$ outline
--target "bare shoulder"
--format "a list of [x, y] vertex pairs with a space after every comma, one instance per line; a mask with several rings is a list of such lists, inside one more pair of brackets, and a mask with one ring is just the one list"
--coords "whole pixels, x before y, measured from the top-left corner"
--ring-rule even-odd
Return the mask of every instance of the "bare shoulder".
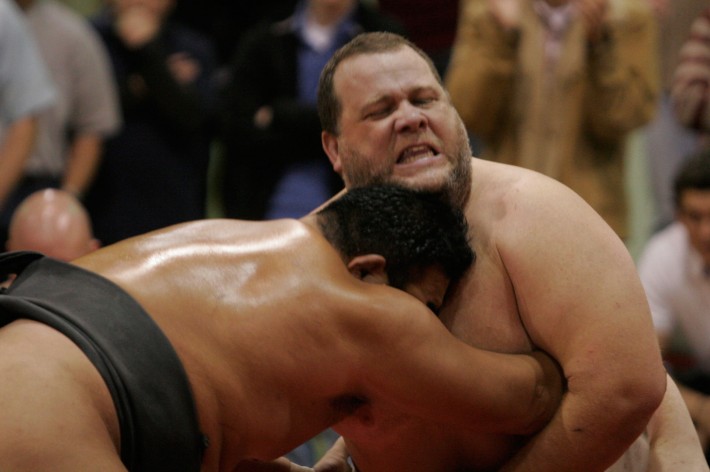
[[[598, 242], [604, 241], [614, 244], [620, 243], [615, 234], [597, 213], [578, 195], [563, 184], [542, 174], [519, 167], [482, 160], [474, 158], [472, 192], [466, 212], [473, 228], [479, 227], [494, 233], [499, 245], [523, 245], [552, 242], [542, 236], [547, 233], [553, 239], [584, 244], [585, 240]], [[582, 234], [590, 234], [590, 238], [578, 238]], [[584, 233], [579, 232], [584, 227]]]
[[4, 406], [0, 426], [0, 471], [50, 471], [99, 470], [115, 471], [123, 470], [117, 450], [118, 439], [117, 424], [109, 394], [99, 374], [73, 343], [53, 329], [35, 322], [20, 319], [0, 329], [0, 402]]
[[197, 289], [217, 278], [229, 280], [229, 275], [236, 271], [242, 273], [248, 267], [269, 271], [277, 266], [305, 260], [314, 260], [320, 254], [322, 260], [327, 261], [337, 257], [328, 255], [333, 250], [317, 232], [307, 225], [297, 220], [253, 221], [215, 219], [180, 224], [132, 238], [96, 251], [74, 262], [78, 265], [112, 279], [126, 288], [145, 283], [149, 286], [161, 283], [156, 277], [183, 285], [193, 284]]
[[476, 161], [474, 168], [474, 178], [472, 196], [466, 211], [475, 235], [476, 229], [480, 228], [494, 244], [511, 276], [525, 274], [539, 280], [541, 275], [550, 275], [552, 281], [559, 278], [561, 265], [569, 269], [563, 272], [572, 272], [573, 267], [580, 274], [585, 274], [590, 269], [604, 272], [621, 268], [627, 270], [635, 268], [623, 242], [598, 214], [578, 195], [566, 186], [546, 176], [526, 169], [485, 161]]
[[474, 187], [467, 214], [473, 220], [471, 224], [474, 240], [479, 230], [486, 239], [491, 253], [514, 288], [516, 301], [522, 319], [535, 343], [542, 348], [548, 348], [547, 341], [563, 338], [560, 333], [579, 332], [577, 325], [598, 320], [603, 316], [614, 317], [618, 320], [640, 312], [646, 315], [643, 294], [633, 261], [622, 241], [594, 210], [576, 194], [560, 183], [534, 172], [494, 163], [477, 162], [474, 168]]

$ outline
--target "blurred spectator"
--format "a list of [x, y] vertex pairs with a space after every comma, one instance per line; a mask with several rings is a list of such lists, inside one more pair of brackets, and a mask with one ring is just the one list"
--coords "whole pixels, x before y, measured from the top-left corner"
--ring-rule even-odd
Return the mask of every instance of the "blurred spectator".
[[684, 43], [679, 53], [679, 62], [674, 72], [671, 90], [671, 98], [674, 111], [681, 124], [692, 129], [705, 132], [710, 131], [710, 110], [708, 106], [710, 91], [710, 8], [706, 8], [692, 23], [688, 38]]
[[672, 374], [676, 379], [701, 438], [707, 454], [710, 437], [710, 329], [710, 151], [706, 150], [692, 156], [681, 168], [675, 179], [674, 190], [676, 213], [676, 221], [650, 238], [639, 261], [639, 273], [647, 295], [662, 351]]
[[45, 189], [34, 193], [27, 197], [17, 208], [11, 220], [9, 235], [6, 247], [8, 251], [24, 250], [41, 252], [46, 255], [65, 261], [70, 261], [95, 250], [99, 248], [99, 241], [93, 237], [90, 220], [88, 214], [81, 203], [73, 194], [61, 190]]
[[402, 22], [409, 35], [409, 39], [426, 52], [431, 58], [440, 74], [444, 75], [449, 61], [452, 45], [454, 41], [458, 16], [459, 0], [377, 0], [380, 10], [393, 16]]
[[109, 62], [103, 45], [95, 31], [85, 19], [55, 0], [15, 0], [25, 13], [25, 17], [36, 41], [41, 55], [50, 72], [57, 93], [56, 102], [38, 116], [36, 142], [24, 169], [25, 177], [16, 190], [17, 199], [22, 199], [41, 188], [61, 188], [81, 198], [90, 185], [100, 161], [103, 140], [108, 135], [117, 131], [120, 124], [117, 97]]
[[299, 2], [292, 16], [281, 22], [260, 25], [245, 34], [238, 48], [225, 91], [224, 112], [225, 169], [223, 198], [226, 216], [247, 219], [256, 219], [303, 216], [329, 198], [343, 186], [340, 178], [332, 170], [322, 149], [320, 137], [321, 128], [316, 109], [316, 90], [321, 70], [334, 51], [362, 31], [403, 31], [399, 23], [357, 0], [304, 0]]
[[211, 44], [206, 38], [169, 20], [168, 15], [175, 0], [112, 0], [107, 8], [94, 18], [95, 25], [108, 50], [120, 96], [123, 124], [121, 132], [106, 142], [102, 165], [86, 201], [98, 237], [106, 244], [155, 229], [205, 216], [206, 177], [210, 151], [210, 129], [214, 96], [214, 56]]
[[35, 141], [36, 125], [36, 116], [38, 112], [52, 104], [55, 94], [49, 75], [36, 48], [36, 45], [16, 4], [11, 0], [0, 0], [0, 246], [5, 244], [10, 218], [15, 208], [22, 198], [15, 194], [15, 189], [23, 180], [23, 171]]
[[647, 0], [549, 0], [545, 1], [463, 0], [458, 32], [446, 80], [453, 101], [470, 131], [484, 143], [482, 157], [539, 171], [568, 185], [590, 204], [623, 239], [628, 231], [623, 159], [627, 134], [650, 119], [655, 109], [658, 91], [655, 24]]
[[[690, 33], [691, 24], [708, 5], [707, 0], [648, 0], [654, 8], [659, 28], [658, 52], [660, 61], [661, 94], [657, 111], [653, 120], [644, 130], [646, 152], [651, 181], [651, 193], [654, 200], [654, 213], [653, 230], [662, 228], [673, 220], [674, 208], [672, 191], [673, 177], [687, 157], [700, 149], [701, 141], [699, 133], [685, 126], [679, 122], [672, 107], [670, 95], [673, 79], [682, 47], [686, 50], [686, 56], [689, 51], [683, 45]], [[692, 62], [685, 62], [693, 68]]]
[[271, 0], [249, 1], [219, 0], [183, 0], [178, 2], [173, 13], [173, 18], [183, 24], [194, 29], [211, 38], [215, 46], [218, 65], [227, 67], [234, 55], [236, 47], [245, 31], [262, 22], [271, 22], [283, 19], [292, 13], [297, 0]]

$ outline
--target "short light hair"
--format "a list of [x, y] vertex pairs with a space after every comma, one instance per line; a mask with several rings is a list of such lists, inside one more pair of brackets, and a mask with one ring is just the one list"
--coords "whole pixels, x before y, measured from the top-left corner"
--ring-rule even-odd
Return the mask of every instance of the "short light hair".
[[440, 75], [431, 59], [423, 50], [407, 39], [400, 35], [388, 32], [371, 32], [358, 35], [349, 42], [336, 51], [322, 70], [319, 81], [317, 100], [317, 107], [322, 130], [335, 135], [339, 135], [339, 119], [342, 107], [335, 93], [334, 86], [334, 75], [339, 65], [345, 60], [359, 55], [383, 53], [394, 51], [407, 47], [413, 50], [425, 60], [438, 83], [444, 86]]

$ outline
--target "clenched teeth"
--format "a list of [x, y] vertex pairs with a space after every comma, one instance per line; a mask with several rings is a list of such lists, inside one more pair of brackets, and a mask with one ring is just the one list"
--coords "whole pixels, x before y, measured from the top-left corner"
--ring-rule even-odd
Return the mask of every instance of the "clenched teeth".
[[417, 160], [423, 158], [430, 157], [435, 155], [435, 151], [430, 147], [426, 145], [419, 145], [417, 146], [413, 146], [408, 148], [403, 151], [398, 160], [398, 163], [403, 164], [409, 163]]

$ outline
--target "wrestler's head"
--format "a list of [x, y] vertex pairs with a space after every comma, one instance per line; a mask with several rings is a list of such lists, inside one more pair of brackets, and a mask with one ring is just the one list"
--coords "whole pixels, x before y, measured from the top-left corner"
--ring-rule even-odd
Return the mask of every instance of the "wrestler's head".
[[420, 291], [440, 292], [437, 298], [440, 303], [450, 281], [459, 277], [473, 262], [474, 254], [469, 244], [467, 223], [461, 211], [444, 202], [439, 193], [412, 190], [389, 184], [382, 184], [352, 189], [317, 213], [318, 223], [323, 234], [340, 253], [350, 269], [355, 275], [367, 281], [385, 283], [413, 294], [427, 303], [430, 299]]
[[470, 166], [471, 152], [465, 127], [442, 84], [441, 78], [429, 57], [419, 48], [401, 36], [390, 33], [365, 33], [358, 36], [335, 53], [321, 74], [318, 96], [318, 110], [323, 130], [322, 143], [335, 171], [340, 174], [348, 188], [383, 182], [389, 182], [416, 189], [442, 192], [451, 203], [463, 207], [470, 189]]

